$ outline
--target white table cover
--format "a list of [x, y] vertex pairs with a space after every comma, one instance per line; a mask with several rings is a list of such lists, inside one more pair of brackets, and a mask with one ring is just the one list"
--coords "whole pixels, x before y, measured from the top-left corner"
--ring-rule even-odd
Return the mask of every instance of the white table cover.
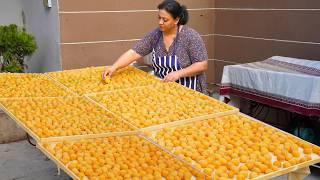
[[278, 56], [274, 56], [264, 61], [237, 65], [232, 65], [226, 66], [225, 65], [221, 82], [223, 86], [228, 86], [248, 91], [253, 93], [264, 94], [273, 97], [313, 107], [320, 107], [320, 61], [315, 61], [285, 57]]

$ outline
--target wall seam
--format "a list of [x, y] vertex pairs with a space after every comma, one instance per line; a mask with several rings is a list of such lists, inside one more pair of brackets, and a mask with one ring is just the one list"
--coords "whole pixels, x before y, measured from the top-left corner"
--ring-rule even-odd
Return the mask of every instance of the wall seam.
[[[232, 11], [320, 11], [320, 9], [280, 9], [272, 8], [268, 9], [256, 8], [189, 8], [188, 11], [196, 11], [209, 10], [213, 10]], [[144, 10], [115, 10], [97, 11], [59, 11], [59, 14], [79, 14], [100, 13], [121, 13], [125, 12], [129, 13], [144, 12], [156, 12], [159, 10], [155, 9], [148, 9]]]
[[[266, 38], [257, 37], [245, 36], [234, 35], [224, 34], [218, 34], [215, 33], [211, 34], [204, 34], [199, 36], [204, 37], [213, 36], [228, 37], [235, 38], [252, 39], [257, 40], [272, 41], [281, 42], [292, 43], [303, 44], [320, 45], [320, 42], [301, 41], [289, 40], [282, 39]], [[87, 41], [71, 42], [67, 42], [61, 43], [59, 44], [67, 45], [86, 44], [92, 44], [105, 43], [124, 42], [129, 42], [141, 40], [142, 39], [125, 39], [121, 40], [115, 40], [97, 41]]]
[[213, 61], [224, 62], [232, 64], [240, 64], [240, 63], [232, 61], [224, 60], [221, 59], [209, 58], [208, 61]]
[[252, 39], [257, 40], [274, 41], [281, 42], [292, 43], [305, 44], [320, 45], [320, 43], [318, 42], [303, 41], [287, 40], [282, 39], [266, 38], [255, 37], [245, 36], [232, 35], [224, 34], [213, 34], [214, 36], [229, 37], [235, 38]]

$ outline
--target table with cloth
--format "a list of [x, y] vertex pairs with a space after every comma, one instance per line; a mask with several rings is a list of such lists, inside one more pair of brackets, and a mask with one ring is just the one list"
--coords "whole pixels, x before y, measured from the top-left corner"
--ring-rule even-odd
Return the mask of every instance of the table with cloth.
[[234, 95], [259, 102], [271, 106], [284, 109], [293, 112], [309, 116], [320, 116], [320, 61], [315, 61], [277, 56], [274, 56], [263, 61], [251, 63], [225, 66], [222, 77], [220, 93], [222, 95]]

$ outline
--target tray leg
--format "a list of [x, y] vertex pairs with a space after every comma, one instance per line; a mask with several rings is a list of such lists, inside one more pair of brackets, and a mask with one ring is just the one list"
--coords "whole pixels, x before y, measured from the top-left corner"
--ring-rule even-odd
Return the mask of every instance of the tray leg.
[[311, 173], [310, 170], [310, 168], [308, 167], [304, 167], [306, 168], [302, 168], [292, 172], [288, 174], [288, 178], [286, 179], [291, 180], [302, 180]]
[[57, 175], [60, 176], [61, 174], [61, 170], [59, 166], [57, 166]]

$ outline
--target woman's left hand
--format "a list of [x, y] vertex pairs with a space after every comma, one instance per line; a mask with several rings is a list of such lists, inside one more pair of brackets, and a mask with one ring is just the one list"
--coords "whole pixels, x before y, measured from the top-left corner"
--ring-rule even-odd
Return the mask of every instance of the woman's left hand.
[[180, 72], [179, 71], [175, 71], [173, 72], [172, 72], [166, 75], [163, 80], [165, 82], [174, 82], [178, 80], [180, 78], [181, 78]]

